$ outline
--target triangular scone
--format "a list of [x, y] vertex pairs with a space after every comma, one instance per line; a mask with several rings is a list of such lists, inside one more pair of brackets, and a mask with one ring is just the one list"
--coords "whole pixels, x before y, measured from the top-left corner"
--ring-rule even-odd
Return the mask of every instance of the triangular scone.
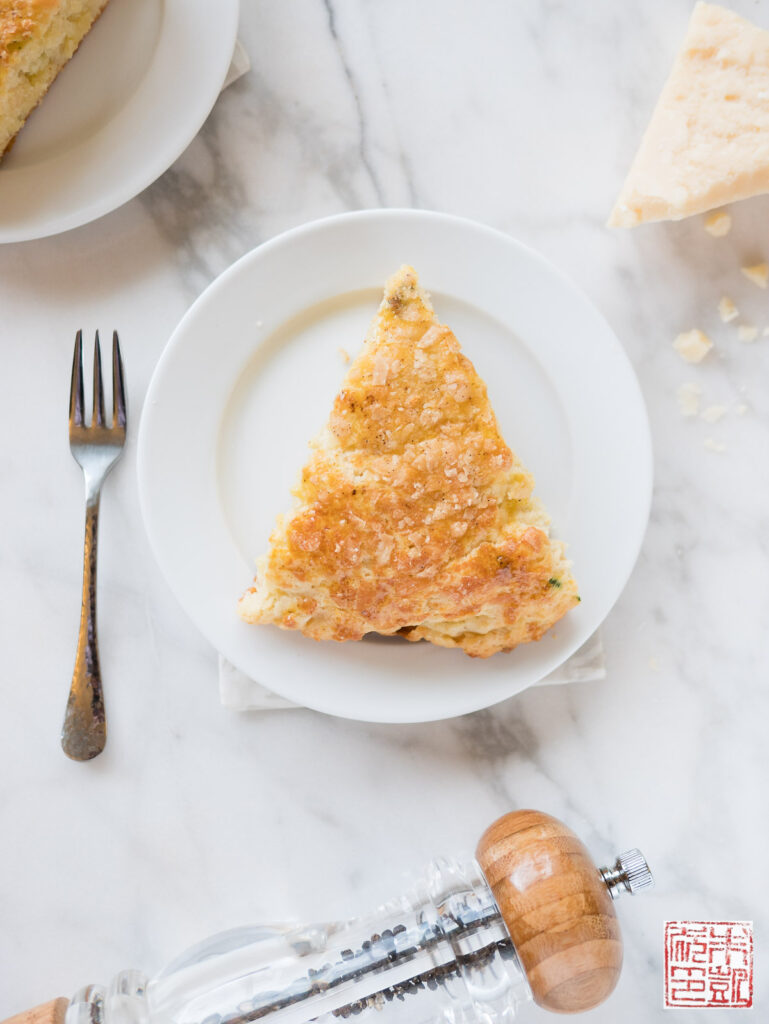
[[275, 527], [269, 553], [259, 560], [255, 584], [240, 600], [239, 613], [247, 621], [297, 629], [316, 639], [351, 640], [370, 632], [403, 635], [484, 657], [539, 638], [580, 599], [561, 544], [548, 538], [546, 514], [532, 494], [533, 480], [502, 439], [484, 385], [449, 329], [439, 323], [412, 267], [404, 266], [391, 278], [361, 353], [350, 367], [327, 426], [312, 443], [313, 452], [295, 492], [299, 504]]
[[716, 5], [698, 2], [693, 11], [688, 30], [609, 221], [609, 226], [630, 227], [645, 222], [666, 219], [676, 220], [732, 202], [769, 191], [769, 34], [731, 11]]

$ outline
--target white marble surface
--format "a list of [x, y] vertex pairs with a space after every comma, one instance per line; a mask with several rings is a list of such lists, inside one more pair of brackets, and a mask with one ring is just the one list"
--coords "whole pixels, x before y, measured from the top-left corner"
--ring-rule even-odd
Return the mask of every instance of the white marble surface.
[[[769, 322], [767, 296], [740, 276], [739, 265], [769, 256], [769, 198], [740, 205], [729, 237], [714, 241], [695, 220], [612, 235], [605, 220], [687, 20], [690, 0], [575, 0], [364, 2], [350, 0], [243, 1], [242, 34], [255, 70], [225, 93], [197, 140], [170, 171], [141, 197], [97, 223], [54, 239], [0, 248], [2, 547], [0, 551], [0, 632], [4, 693], [0, 740], [0, 1017], [135, 964], [153, 972], [197, 938], [240, 922], [347, 914], [400, 890], [405, 875], [439, 852], [471, 850], [484, 825], [509, 808], [535, 805], [567, 820], [599, 859], [640, 844], [658, 876], [655, 894], [619, 905], [627, 941], [626, 969], [613, 999], [586, 1019], [639, 1024], [662, 1019], [662, 926], [665, 918], [755, 919], [758, 969], [755, 1009], [720, 1012], [719, 1021], [766, 1018], [767, 846], [769, 547], [769, 338], [743, 345], [714, 309], [724, 291], [761, 327]], [[147, 381], [172, 329], [194, 297], [235, 258], [279, 231], [324, 214], [374, 205], [414, 205], [462, 214], [499, 227], [542, 251], [575, 279], [611, 321], [635, 365], [648, 403], [655, 442], [656, 488], [649, 532], [635, 573], [604, 629], [609, 674], [602, 683], [530, 691], [491, 711], [452, 722], [406, 727], [366, 726], [298, 710], [239, 716], [218, 707], [216, 657], [177, 607], [148, 551], [139, 514], [135, 476], [135, 433]], [[81, 569], [81, 480], [66, 443], [65, 416], [72, 338], [77, 327], [121, 330], [130, 385], [131, 440], [103, 498], [99, 631], [111, 728], [107, 752], [87, 765], [68, 763], [58, 747], [58, 734], [74, 656]], [[701, 382], [707, 400], [731, 407], [717, 425], [681, 418], [674, 393], [687, 379]], [[718, 350], [700, 367], [688, 368], [670, 348], [676, 332], [697, 325], [712, 332]], [[734, 7], [769, 28], [768, 0], [733, 0]], [[721, 455], [705, 449], [708, 436], [727, 446]], [[702, 1015], [678, 1010], [682, 1024]]]

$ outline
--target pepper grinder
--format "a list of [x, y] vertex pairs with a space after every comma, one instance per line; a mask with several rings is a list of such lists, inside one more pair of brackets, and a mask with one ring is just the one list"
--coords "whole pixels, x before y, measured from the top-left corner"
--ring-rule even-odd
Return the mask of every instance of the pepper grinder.
[[594, 1008], [612, 993], [621, 972], [623, 946], [613, 902], [622, 892], [636, 893], [654, 885], [651, 873], [638, 849], [620, 855], [612, 867], [597, 869], [583, 843], [565, 824], [542, 812], [522, 809], [499, 818], [481, 836], [474, 861], [435, 860], [412, 892], [383, 906], [371, 915], [346, 922], [310, 926], [248, 927], [224, 933], [193, 947], [151, 980], [137, 970], [120, 972], [109, 986], [88, 985], [70, 1001], [59, 999], [13, 1017], [4, 1024], [246, 1024], [267, 1019], [268, 1024], [328, 1023], [353, 1017], [404, 1024], [507, 1024], [528, 999], [556, 1013], [576, 1013]]

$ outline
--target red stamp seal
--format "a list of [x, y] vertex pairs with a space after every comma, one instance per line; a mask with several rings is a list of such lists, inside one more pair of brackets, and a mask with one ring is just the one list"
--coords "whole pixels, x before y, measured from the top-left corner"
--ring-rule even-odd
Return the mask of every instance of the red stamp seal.
[[751, 1007], [753, 996], [753, 943], [752, 922], [740, 921], [667, 921], [665, 927], [665, 981], [664, 1008], [693, 1007]]

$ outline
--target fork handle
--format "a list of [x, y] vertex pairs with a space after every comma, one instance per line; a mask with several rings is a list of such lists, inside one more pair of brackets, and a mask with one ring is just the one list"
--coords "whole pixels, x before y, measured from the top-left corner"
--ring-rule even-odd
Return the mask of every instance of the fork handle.
[[97, 549], [100, 492], [87, 486], [83, 580], [81, 614], [75, 667], [64, 719], [61, 741], [65, 754], [73, 760], [84, 761], [97, 756], [104, 748], [106, 741], [106, 722], [98, 652], [96, 621]]

